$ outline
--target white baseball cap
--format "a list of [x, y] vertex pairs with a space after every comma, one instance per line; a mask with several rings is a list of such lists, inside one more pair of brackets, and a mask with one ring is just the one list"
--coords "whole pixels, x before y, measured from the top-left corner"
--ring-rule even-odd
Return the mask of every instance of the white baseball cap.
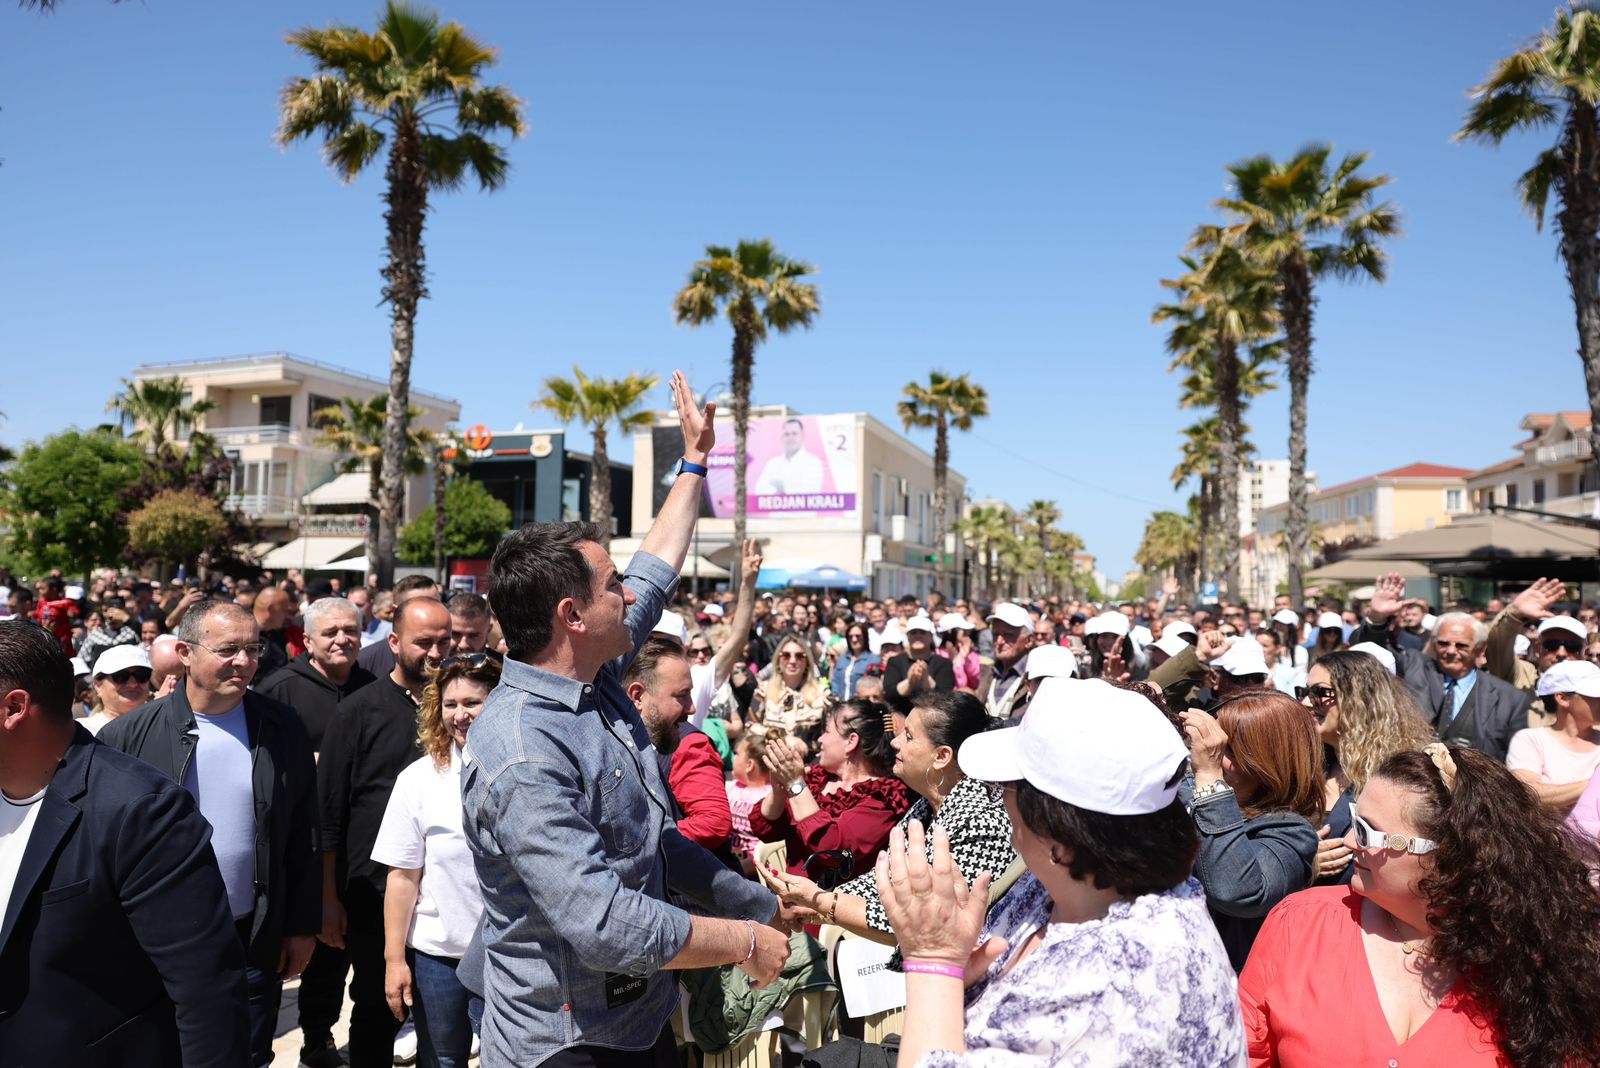
[[880, 634], [880, 646], [886, 644], [903, 645], [905, 641], [905, 633], [898, 621], [888, 621]]
[[1170, 626], [1164, 633], [1161, 639], [1153, 643], [1153, 647], [1162, 651], [1170, 658], [1178, 655], [1186, 649], [1193, 648], [1192, 644], [1185, 640], [1182, 634], [1173, 632]]
[[701, 612], [706, 615], [717, 618], [721, 618], [725, 615], [723, 606], [717, 602], [709, 602], [702, 607]]
[[1539, 678], [1536, 687], [1536, 694], [1540, 697], [1560, 693], [1574, 693], [1593, 698], [1600, 697], [1600, 666], [1586, 660], [1569, 660], [1556, 663]]
[[1269, 673], [1264, 651], [1260, 643], [1252, 636], [1247, 635], [1234, 638], [1225, 651], [1209, 663], [1211, 667], [1234, 676], [1265, 675]]
[[142, 645], [134, 644], [115, 645], [100, 654], [93, 665], [93, 675], [97, 677], [113, 675], [130, 668], [141, 668], [152, 671], [152, 665], [148, 654]]
[[994, 606], [987, 619], [992, 621], [997, 620], [1019, 629], [1030, 630], [1032, 626], [1032, 620], [1030, 614], [1021, 606], [1011, 602], [1003, 602]]
[[1107, 611], [1090, 618], [1085, 627], [1085, 635], [1112, 634], [1119, 636], [1125, 636], [1129, 634], [1130, 628], [1129, 620], [1123, 613], [1115, 611]]
[[1129, 635], [1137, 652], [1152, 644], [1154, 640], [1153, 633], [1143, 625], [1136, 624], [1131, 627]]
[[953, 612], [946, 612], [938, 622], [938, 629], [940, 633], [946, 633], [957, 630], [971, 630], [975, 629], [974, 625], [959, 613]]
[[91, 674], [91, 670], [87, 664], [78, 656], [73, 656], [71, 662], [73, 673], [75, 678], [85, 676]]
[[1549, 630], [1562, 630], [1570, 632], [1581, 640], [1587, 640], [1588, 634], [1586, 626], [1576, 618], [1569, 616], [1561, 615], [1545, 619], [1538, 625], [1537, 635], [1542, 638]]
[[1026, 678], [1031, 679], [1066, 678], [1076, 677], [1077, 659], [1070, 649], [1059, 645], [1051, 644], [1034, 647], [1026, 656]]
[[1391, 674], [1395, 674], [1397, 667], [1397, 662], [1393, 653], [1388, 649], [1373, 642], [1361, 642], [1350, 646], [1349, 651], [1364, 653], [1380, 661]]
[[1526, 656], [1531, 647], [1531, 641], [1526, 635], [1518, 634], [1514, 639], [1514, 655], [1519, 658]]
[[666, 609], [652, 629], [652, 633], [661, 635], [675, 640], [682, 645], [687, 645], [687, 628], [682, 616], [670, 609]]
[[1338, 614], [1330, 611], [1321, 613], [1317, 619], [1317, 626], [1319, 629], [1330, 628], [1340, 628], [1342, 631], [1343, 623], [1343, 618]]
[[1163, 639], [1169, 636], [1181, 636], [1186, 635], [1192, 638], [1197, 637], [1197, 632], [1193, 625], [1181, 620], [1166, 623], [1163, 628]]
[[1301, 622], [1299, 615], [1292, 610], [1288, 609], [1283, 609], [1276, 612], [1272, 617], [1272, 621], [1276, 623], [1295, 626], [1299, 626]]
[[904, 627], [906, 633], [919, 630], [933, 634], [936, 630], [935, 624], [926, 614], [918, 613], [905, 622]]
[[1136, 691], [1119, 689], [1101, 680], [1050, 678], [1042, 681], [1018, 727], [989, 731], [969, 738], [960, 748], [957, 764], [969, 777], [988, 782], [1024, 781], [1054, 798], [1083, 809], [1113, 815], [1138, 815], [1162, 811], [1174, 801], [1188, 754], [1182, 738], [1150, 700]]

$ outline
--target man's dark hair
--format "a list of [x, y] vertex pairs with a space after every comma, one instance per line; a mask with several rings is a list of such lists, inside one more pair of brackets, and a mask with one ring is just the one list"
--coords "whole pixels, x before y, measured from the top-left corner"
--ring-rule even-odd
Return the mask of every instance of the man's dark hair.
[[419, 590], [436, 588], [437, 584], [433, 579], [423, 575], [409, 575], [400, 579], [393, 588], [393, 593], [397, 601], [406, 594]]
[[205, 631], [205, 626], [208, 619], [219, 614], [248, 622], [253, 626], [257, 626], [254, 614], [249, 610], [231, 601], [205, 599], [191, 606], [180, 621], [175, 636], [181, 641], [191, 646], [201, 644]]
[[488, 617], [489, 612], [488, 604], [482, 595], [466, 591], [459, 591], [450, 597], [446, 605], [451, 616], [471, 620]]
[[507, 535], [497, 546], [491, 561], [489, 600], [504, 635], [510, 658], [526, 661], [544, 650], [553, 638], [553, 614], [560, 601], [569, 597], [584, 605], [590, 602], [594, 574], [579, 546], [584, 542], [600, 542], [600, 529], [592, 523], [568, 522], [562, 523], [529, 524]]
[[673, 658], [686, 660], [685, 648], [673, 639], [658, 636], [647, 640], [630, 663], [622, 681], [625, 687], [635, 682], [641, 683], [647, 691], [653, 691], [656, 684], [657, 670], [664, 660]]
[[24, 586], [20, 586], [13, 589], [12, 593], [19, 598], [19, 601], [26, 601], [31, 602], [36, 599], [33, 590]]
[[55, 722], [71, 722], [74, 685], [72, 664], [56, 639], [37, 624], [22, 620], [0, 621], [0, 693], [21, 689]]
[[900, 597], [897, 603], [903, 605], [917, 605], [920, 603], [917, 597], [908, 594]]

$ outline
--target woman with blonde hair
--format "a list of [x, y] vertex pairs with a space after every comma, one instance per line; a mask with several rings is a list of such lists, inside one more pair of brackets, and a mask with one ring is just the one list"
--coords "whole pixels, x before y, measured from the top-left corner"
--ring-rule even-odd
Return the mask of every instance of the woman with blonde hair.
[[752, 703], [745, 729], [759, 735], [770, 729], [780, 729], [811, 742], [820, 730], [829, 701], [828, 694], [820, 680], [809, 642], [793, 635], [781, 641], [774, 652], [771, 677], [759, 687]]
[[415, 1019], [420, 1064], [440, 1068], [466, 1068], [476, 1021], [482, 1009], [455, 973], [482, 915], [483, 905], [472, 855], [463, 831], [460, 783], [467, 731], [500, 678], [500, 662], [491, 654], [478, 653], [449, 657], [431, 675], [419, 712], [418, 742], [425, 755], [401, 771], [396, 780], [372, 852], [372, 860], [390, 866], [384, 900], [386, 994], [391, 1011], [402, 1021], [409, 1007]]
[[1321, 826], [1316, 879], [1321, 884], [1348, 883], [1353, 873], [1350, 850], [1343, 843], [1350, 826], [1350, 803], [1383, 761], [1397, 752], [1421, 749], [1436, 738], [1433, 731], [1422, 717], [1408, 689], [1378, 658], [1365, 652], [1347, 650], [1327, 654], [1310, 667], [1301, 701], [1311, 712], [1322, 745], [1325, 821]]

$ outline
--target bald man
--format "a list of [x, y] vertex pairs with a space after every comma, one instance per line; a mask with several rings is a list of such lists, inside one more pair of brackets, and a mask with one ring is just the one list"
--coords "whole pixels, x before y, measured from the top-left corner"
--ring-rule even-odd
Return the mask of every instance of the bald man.
[[371, 860], [371, 852], [398, 772], [419, 757], [417, 714], [430, 669], [450, 654], [451, 617], [438, 599], [416, 596], [398, 609], [387, 645], [395, 658], [392, 671], [340, 701], [334, 724], [325, 732], [318, 772], [323, 832], [323, 930], [319, 936], [326, 944], [347, 949], [353, 971], [349, 992], [352, 1005], [349, 1050], [351, 1068], [387, 1068], [392, 1062], [393, 1040], [399, 1024], [388, 1009], [385, 993], [383, 898], [388, 868]]
[[304, 632], [290, 623], [294, 612], [294, 605], [287, 593], [278, 589], [269, 587], [261, 590], [257, 595], [252, 609], [264, 648], [258, 668], [258, 677], [264, 678], [304, 651]]

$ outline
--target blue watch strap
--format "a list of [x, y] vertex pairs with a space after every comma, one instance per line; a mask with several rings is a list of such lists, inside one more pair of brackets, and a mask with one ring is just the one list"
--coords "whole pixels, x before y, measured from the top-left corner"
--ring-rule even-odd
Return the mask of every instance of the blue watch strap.
[[705, 478], [708, 474], [708, 469], [706, 466], [690, 462], [686, 460], [680, 459], [678, 467], [680, 473], [687, 473], [696, 475]]

